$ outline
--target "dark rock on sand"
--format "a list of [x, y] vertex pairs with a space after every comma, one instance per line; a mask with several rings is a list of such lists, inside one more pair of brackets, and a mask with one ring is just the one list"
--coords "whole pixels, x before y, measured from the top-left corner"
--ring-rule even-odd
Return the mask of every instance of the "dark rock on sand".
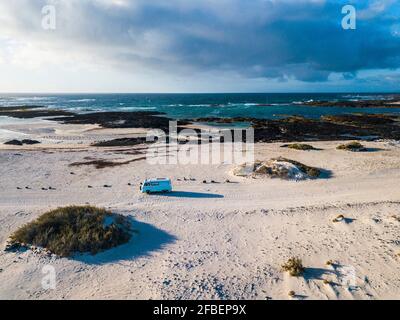
[[[254, 129], [254, 142], [282, 142], [305, 141], [345, 140], [378, 139], [400, 139], [400, 117], [393, 115], [378, 115], [352, 114], [350, 115], [326, 116], [319, 119], [311, 119], [294, 116], [282, 119], [257, 119], [247, 118], [246, 122], [251, 122]], [[243, 141], [246, 141], [246, 134], [242, 134]]]
[[[172, 119], [165, 117], [165, 114], [160, 112], [96, 112], [98, 113], [75, 114], [59, 119], [49, 119], [52, 120], [59, 121], [63, 123], [72, 124], [98, 124], [105, 128], [145, 128], [160, 129], [166, 132], [169, 130], [169, 123]], [[180, 122], [181, 125], [188, 124], [188, 122]]]
[[0, 107], [0, 116], [5, 116], [24, 119], [25, 118], [50, 117], [68, 116], [74, 114], [67, 111], [51, 109], [48, 109], [42, 106], [15, 106], [13, 107]]
[[29, 145], [40, 144], [40, 142], [35, 140], [25, 139], [21, 141], [16, 139], [3, 143], [6, 145], [10, 145], [21, 146], [25, 144]]
[[110, 147], [131, 146], [149, 143], [153, 143], [147, 141], [146, 137], [138, 137], [134, 138], [125, 138], [115, 139], [108, 141], [103, 141], [92, 144], [92, 146], [101, 147]]
[[315, 101], [305, 102], [302, 104], [310, 106], [329, 107], [350, 107], [365, 108], [369, 108], [373, 107], [375, 108], [379, 107], [386, 108], [399, 108], [399, 105], [394, 104], [400, 102], [400, 97], [396, 95], [392, 99], [380, 100], [362, 100], [354, 101], [350, 100], [344, 101]]
[[11, 140], [6, 142], [3, 144], [7, 145], [22, 146], [23, 145], [22, 141], [16, 140]]
[[32, 145], [38, 144], [42, 143], [36, 140], [25, 139], [23, 140], [22, 141], [23, 144]]

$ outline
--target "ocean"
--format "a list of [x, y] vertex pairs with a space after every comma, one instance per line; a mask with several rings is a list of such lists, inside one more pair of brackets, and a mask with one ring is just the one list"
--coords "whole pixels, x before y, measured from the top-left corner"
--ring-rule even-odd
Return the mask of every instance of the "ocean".
[[339, 101], [374, 100], [391, 98], [394, 94], [375, 93], [371, 94], [361, 93], [272, 93], [225, 94], [219, 94], [17, 94], [0, 94], [0, 106], [38, 105], [50, 108], [69, 110], [80, 113], [106, 111], [157, 111], [165, 113], [169, 117], [177, 119], [208, 117], [251, 117], [263, 119], [270, 119], [286, 117], [290, 115], [295, 115], [313, 118], [318, 118], [324, 115], [344, 114], [361, 112], [366, 113], [387, 113], [400, 114], [400, 108], [366, 108], [344, 107], [314, 107], [306, 106], [302, 103], [309, 101]]

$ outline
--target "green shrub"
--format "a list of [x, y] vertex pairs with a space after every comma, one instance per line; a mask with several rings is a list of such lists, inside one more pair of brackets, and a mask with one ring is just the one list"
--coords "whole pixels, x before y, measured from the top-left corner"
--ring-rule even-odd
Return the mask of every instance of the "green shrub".
[[285, 146], [288, 148], [298, 150], [304, 150], [302, 151], [311, 150], [318, 150], [312, 146], [308, 144], [289, 144]]
[[351, 142], [349, 143], [340, 145], [336, 148], [339, 150], [356, 151], [364, 151], [365, 149], [365, 148], [361, 143], [357, 142]]
[[302, 260], [298, 258], [292, 257], [286, 263], [282, 265], [282, 270], [286, 272], [289, 272], [290, 275], [296, 277], [300, 276], [304, 271], [305, 268], [304, 268], [302, 264]]
[[107, 210], [90, 206], [69, 206], [50, 211], [42, 215], [36, 220], [23, 226], [12, 234], [10, 238], [10, 245], [14, 247], [23, 244], [45, 248], [54, 254], [65, 257], [73, 255], [75, 253], [84, 253], [88, 252], [94, 254], [99, 252], [125, 243], [129, 241], [131, 236], [131, 227], [128, 218], [121, 215], [113, 214]]

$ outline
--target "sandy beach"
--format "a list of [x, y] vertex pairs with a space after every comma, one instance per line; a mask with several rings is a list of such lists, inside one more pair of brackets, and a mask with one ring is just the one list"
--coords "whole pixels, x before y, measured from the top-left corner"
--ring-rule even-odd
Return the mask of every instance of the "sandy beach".
[[[32, 146], [12, 146], [0, 144], [0, 246], [4, 248], [7, 238], [14, 230], [49, 210], [60, 206], [93, 204], [133, 218], [136, 232], [130, 243], [93, 256], [85, 255], [69, 258], [48, 257], [29, 251], [14, 253], [0, 251], [0, 299], [278, 299], [396, 299], [400, 298], [399, 261], [400, 203], [398, 182], [400, 178], [400, 143], [388, 140], [362, 143], [367, 147], [367, 152], [348, 152], [336, 149], [340, 141], [311, 142], [318, 150], [304, 151], [281, 148], [282, 143], [256, 143], [255, 158], [263, 160], [281, 156], [323, 169], [328, 173], [322, 179], [295, 181], [266, 178], [245, 178], [232, 175], [232, 165], [223, 162], [211, 165], [150, 165], [144, 158], [147, 146], [99, 148], [90, 146], [90, 142], [143, 134], [144, 129], [102, 129], [92, 125], [63, 125], [45, 121], [31, 126], [12, 124], [0, 128], [43, 142]], [[161, 195], [146, 195], [139, 192], [139, 183], [149, 177], [168, 177], [172, 179], [175, 192]], [[303, 277], [291, 277], [280, 268], [289, 257], [300, 257], [306, 269]], [[42, 267], [53, 265], [57, 274], [56, 290], [44, 290], [41, 285]], [[98, 159], [127, 164], [99, 169], [92, 165], [69, 166], [73, 163], [88, 162]], [[336, 224], [331, 221], [341, 213], [346, 218]], [[287, 295], [292, 289], [297, 294], [292, 298]]]

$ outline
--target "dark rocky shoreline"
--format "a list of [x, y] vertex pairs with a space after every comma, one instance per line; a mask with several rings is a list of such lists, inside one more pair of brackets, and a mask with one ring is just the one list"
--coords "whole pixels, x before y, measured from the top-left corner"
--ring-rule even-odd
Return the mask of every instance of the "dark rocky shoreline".
[[[186, 125], [206, 122], [213, 123], [228, 124], [247, 123], [254, 128], [254, 134], [255, 142], [282, 142], [305, 141], [332, 140], [391, 139], [400, 140], [400, 116], [387, 114], [359, 114], [352, 114], [325, 116], [318, 119], [312, 119], [295, 116], [291, 116], [281, 119], [260, 119], [244, 117], [230, 118], [214, 118], [216, 117], [179, 120], [178, 132]], [[6, 116], [20, 118], [28, 118], [45, 117], [50, 120], [66, 124], [98, 124], [105, 128], [137, 128], [160, 129], [168, 133], [170, 118], [159, 112], [97, 112], [82, 114], [78, 114], [66, 111], [45, 109], [39, 106], [24, 106], [20, 107], [0, 107], [0, 116]], [[142, 142], [137, 140], [128, 139], [124, 140], [104, 142], [98, 146], [113, 146], [133, 145]]]
[[267, 119], [245, 118], [246, 117], [228, 119], [214, 118], [201, 118], [195, 120], [201, 122], [209, 122], [225, 124], [243, 123], [250, 123], [255, 131], [255, 142], [280, 142], [336, 140], [349, 140], [368, 139], [372, 140], [381, 139], [400, 139], [400, 116], [383, 114], [344, 114], [346, 115], [325, 116], [318, 119], [312, 119], [296, 116], [292, 116], [282, 119], [275, 120]]
[[74, 113], [62, 110], [48, 109], [42, 106], [16, 106], [14, 107], [0, 107], [0, 116], [5, 116], [17, 118], [22, 119], [36, 118], [43, 117], [50, 117], [69, 116], [74, 115]]
[[399, 108], [400, 105], [394, 103], [400, 102], [400, 95], [395, 95], [392, 99], [378, 100], [364, 100], [350, 101], [352, 100], [344, 101], [314, 101], [304, 102], [303, 104], [307, 106], [326, 107], [343, 107], [366, 108]]

